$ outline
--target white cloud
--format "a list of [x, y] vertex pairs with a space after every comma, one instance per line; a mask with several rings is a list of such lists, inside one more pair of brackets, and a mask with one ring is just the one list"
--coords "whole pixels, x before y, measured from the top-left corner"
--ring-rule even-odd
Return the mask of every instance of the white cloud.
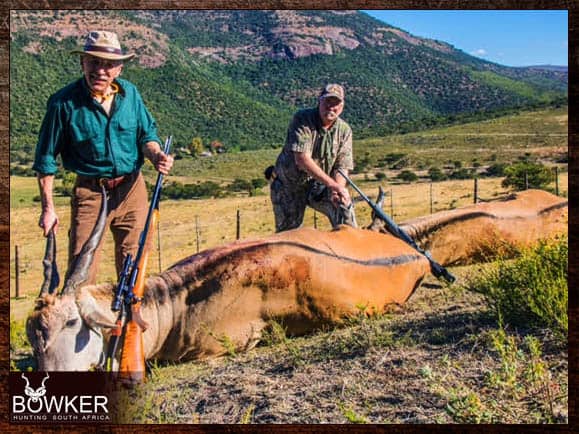
[[473, 54], [471, 55], [482, 57], [486, 56], [488, 54], [486, 50], [482, 48], [476, 50], [470, 53]]

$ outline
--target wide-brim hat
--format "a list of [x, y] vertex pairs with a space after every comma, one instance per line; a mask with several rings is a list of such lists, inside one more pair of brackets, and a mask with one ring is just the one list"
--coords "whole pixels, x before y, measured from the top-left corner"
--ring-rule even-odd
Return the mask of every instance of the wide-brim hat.
[[71, 51], [71, 54], [80, 54], [89, 55], [109, 60], [129, 60], [136, 56], [134, 53], [123, 53], [117, 34], [112, 32], [97, 30], [95, 31], [90, 31], [86, 38], [85, 44], [82, 50], [75, 50]]
[[343, 87], [341, 85], [332, 83], [325, 86], [322, 90], [320, 94], [320, 98], [324, 98], [333, 97], [339, 99], [340, 101], [344, 101], [345, 96], [345, 92]]

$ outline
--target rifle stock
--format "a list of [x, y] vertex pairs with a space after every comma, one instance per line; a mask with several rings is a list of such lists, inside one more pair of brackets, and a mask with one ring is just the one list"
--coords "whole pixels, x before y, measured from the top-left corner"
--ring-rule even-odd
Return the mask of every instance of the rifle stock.
[[[132, 304], [124, 335], [123, 347], [119, 366], [120, 376], [122, 380], [128, 380], [131, 382], [142, 382], [145, 378], [145, 358], [143, 336], [143, 332], [148, 328], [148, 324], [142, 319], [140, 311], [141, 307], [141, 301], [137, 301], [136, 303]], [[150, 224], [145, 243], [146, 247], [143, 252], [137, 265], [137, 273], [135, 283], [133, 289], [133, 293], [137, 300], [141, 300], [144, 295], [145, 280], [152, 237], [153, 232], [152, 228], [156, 227], [158, 220], [159, 210], [155, 209], [151, 216]]]
[[[148, 324], [141, 318], [141, 305], [145, 287], [145, 281], [150, 249], [152, 245], [154, 229], [157, 225], [159, 217], [159, 205], [163, 174], [159, 173], [157, 178], [144, 228], [139, 239], [139, 247], [134, 263], [128, 262], [131, 267], [128, 285], [119, 286], [118, 291], [113, 302], [112, 310], [119, 310], [118, 306], [121, 302], [128, 307], [127, 320], [123, 330], [123, 342], [119, 366], [119, 379], [131, 383], [144, 382], [146, 371], [143, 332], [148, 328]], [[165, 142], [164, 153], [168, 154], [170, 150], [172, 139], [171, 135]], [[125, 282], [125, 278], [121, 277], [121, 282]]]

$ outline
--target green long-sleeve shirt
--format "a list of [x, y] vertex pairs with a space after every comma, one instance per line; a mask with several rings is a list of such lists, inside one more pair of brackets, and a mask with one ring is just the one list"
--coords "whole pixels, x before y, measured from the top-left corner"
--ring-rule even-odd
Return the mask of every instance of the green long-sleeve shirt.
[[91, 96], [85, 80], [81, 78], [65, 87], [50, 97], [47, 104], [47, 109], [39, 135], [33, 168], [36, 172], [44, 174], [54, 174], [57, 170], [56, 156], [60, 154], [65, 168], [80, 175], [92, 177], [115, 177], [136, 171], [142, 166], [144, 159], [142, 148], [145, 143], [152, 141], [160, 142], [155, 121], [147, 109], [136, 87], [126, 80], [118, 79], [114, 82], [119, 86], [119, 91], [116, 95], [109, 116], [100, 105]]

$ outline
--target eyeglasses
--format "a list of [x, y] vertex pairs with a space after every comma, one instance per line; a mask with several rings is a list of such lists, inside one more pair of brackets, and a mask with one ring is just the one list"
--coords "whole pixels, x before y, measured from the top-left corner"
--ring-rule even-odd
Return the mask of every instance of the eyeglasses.
[[324, 105], [328, 107], [332, 107], [340, 105], [343, 101], [338, 98], [334, 97], [322, 97], [321, 99], [320, 97], [320, 102]]
[[88, 68], [95, 69], [110, 69], [115, 68], [122, 65], [124, 62], [117, 60], [110, 60], [99, 58], [94, 56], [90, 56], [86, 55], [87, 56], [83, 56], [83, 61]]

